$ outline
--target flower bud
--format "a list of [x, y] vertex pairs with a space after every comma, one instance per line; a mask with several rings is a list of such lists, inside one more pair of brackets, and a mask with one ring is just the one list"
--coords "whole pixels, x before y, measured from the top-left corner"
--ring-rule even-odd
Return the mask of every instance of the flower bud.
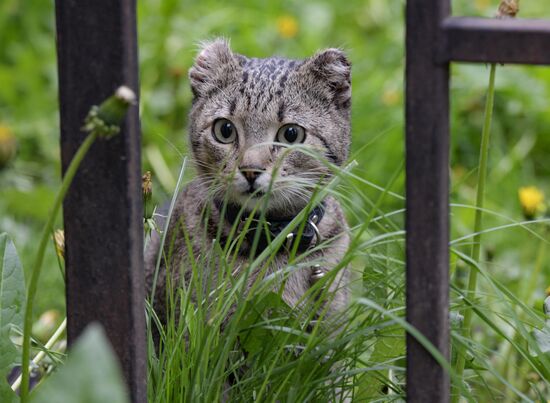
[[496, 16], [496, 18], [514, 18], [517, 14], [519, 11], [519, 0], [502, 0], [499, 6]]
[[152, 175], [150, 171], [146, 171], [142, 176], [142, 192], [143, 208], [144, 220], [146, 221], [151, 218], [153, 213], [151, 203], [150, 203], [152, 195]]
[[38, 320], [34, 323], [32, 328], [33, 332], [33, 337], [36, 337], [39, 341], [45, 342], [51, 337], [62, 320], [60, 313], [56, 310], [48, 310], [41, 315]]
[[144, 201], [149, 201], [151, 197], [152, 193], [152, 175], [150, 171], [146, 171], [142, 176], [142, 194]]
[[108, 98], [99, 106], [93, 106], [87, 116], [85, 120], [84, 130], [90, 133], [94, 133], [103, 138], [109, 138], [117, 134], [120, 130], [120, 126], [123, 121], [129, 106], [136, 103], [136, 95], [131, 89], [125, 86], [121, 86], [116, 90], [115, 94]]
[[64, 259], [65, 249], [65, 244], [64, 231], [60, 229], [57, 229], [54, 233], [53, 237], [56, 253], [61, 259]]

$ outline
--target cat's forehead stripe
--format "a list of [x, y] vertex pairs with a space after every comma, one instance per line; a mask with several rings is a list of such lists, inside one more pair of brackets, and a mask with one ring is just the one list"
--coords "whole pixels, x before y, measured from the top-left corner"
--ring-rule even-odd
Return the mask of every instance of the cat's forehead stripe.
[[[239, 93], [244, 97], [244, 101], [247, 109], [252, 108], [265, 112], [269, 106], [273, 99], [274, 95], [280, 96], [285, 88], [290, 73], [295, 70], [301, 65], [302, 61], [290, 60], [275, 57], [263, 59], [242, 57], [241, 62], [242, 71], [241, 78], [241, 83], [239, 87]], [[279, 120], [282, 120], [284, 116], [284, 105], [278, 104], [277, 113]], [[236, 108], [230, 108], [233, 112]]]

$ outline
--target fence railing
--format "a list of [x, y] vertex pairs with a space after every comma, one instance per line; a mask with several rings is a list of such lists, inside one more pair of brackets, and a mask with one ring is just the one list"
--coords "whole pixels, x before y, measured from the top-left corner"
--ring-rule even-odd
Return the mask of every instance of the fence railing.
[[[449, 131], [449, 63], [454, 61], [550, 64], [550, 21], [504, 20], [450, 17], [450, 0], [408, 0], [407, 4], [406, 127], [407, 169], [407, 320], [429, 339], [445, 356], [449, 357], [449, 205], [448, 201]], [[64, 204], [66, 239], [68, 339], [70, 344], [90, 321], [101, 321], [120, 360], [133, 402], [146, 402], [146, 359], [142, 243], [143, 239], [141, 205], [140, 132], [137, 106], [129, 111], [120, 135], [105, 144], [95, 144], [80, 169]], [[62, 162], [65, 169], [85, 134], [79, 128], [90, 106], [99, 103], [123, 83], [138, 92], [138, 71], [135, 0], [108, 0], [82, 1], [56, 0]], [[449, 376], [414, 338], [407, 337], [407, 401], [412, 402], [449, 401]]]
[[[450, 17], [450, 0], [408, 0], [406, 15], [406, 134], [407, 174], [406, 187], [407, 275], [407, 320], [420, 331], [448, 358], [449, 354], [449, 205], [448, 198], [449, 178], [449, 63], [454, 61], [537, 64], [550, 64], [550, 21]], [[415, 339], [407, 336], [407, 401], [412, 402], [447, 402], [449, 398], [449, 375]]]
[[[64, 205], [64, 222], [66, 234], [66, 286], [69, 345], [90, 321], [98, 321], [102, 323], [120, 360], [133, 402], [146, 402], [146, 357], [144, 303], [143, 240], [142, 220], [140, 134], [138, 106], [130, 107], [120, 134], [107, 143], [99, 141], [95, 143], [80, 167]], [[105, 0], [83, 1], [56, 0], [56, 5], [62, 163], [64, 170], [86, 135], [81, 129], [82, 123], [91, 105], [96, 105], [109, 96], [123, 83], [138, 93], [138, 69], [135, 0]]]

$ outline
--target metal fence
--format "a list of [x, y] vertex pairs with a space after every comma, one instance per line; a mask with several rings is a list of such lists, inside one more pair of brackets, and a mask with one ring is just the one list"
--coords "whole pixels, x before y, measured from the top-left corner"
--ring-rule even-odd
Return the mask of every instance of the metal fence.
[[[140, 137], [138, 106], [130, 107], [120, 134], [107, 143], [99, 141], [95, 143], [79, 169], [64, 204], [64, 222], [66, 234], [66, 288], [69, 344], [74, 341], [89, 322], [98, 321], [102, 323], [120, 360], [133, 402], [146, 402], [146, 361], [144, 291]], [[138, 92], [138, 69], [135, 0], [96, 0], [92, 1], [56, 0], [56, 7], [62, 164], [64, 170], [86, 135], [80, 128], [91, 105], [96, 105], [113, 93], [123, 83]]]
[[[450, 0], [408, 0], [406, 14], [406, 151], [407, 157], [406, 204], [407, 260], [406, 271], [407, 293], [407, 320], [420, 331], [448, 358], [449, 354], [449, 211], [449, 63], [458, 61], [484, 63], [550, 64], [550, 21], [450, 17]], [[445, 402], [449, 400], [449, 375], [415, 339], [407, 337], [407, 401], [412, 402]]]
[[[407, 4], [406, 127], [407, 169], [407, 320], [429, 339], [445, 356], [449, 356], [449, 213], [448, 209], [449, 89], [449, 63], [454, 61], [550, 64], [550, 21], [508, 20], [450, 17], [450, 0], [408, 0]], [[66, 239], [68, 339], [70, 344], [90, 321], [101, 321], [120, 360], [133, 402], [146, 402], [146, 359], [143, 274], [143, 243], [140, 164], [140, 134], [138, 107], [130, 109], [120, 135], [107, 144], [97, 143], [83, 162], [64, 204]], [[90, 105], [97, 104], [123, 83], [138, 91], [138, 69], [135, 0], [98, 0], [92, 1], [56, 0], [57, 41], [59, 72], [62, 163], [64, 170], [86, 134], [79, 129]], [[408, 336], [407, 343], [407, 399], [411, 402], [445, 402], [449, 400], [449, 376], [420, 344]]]

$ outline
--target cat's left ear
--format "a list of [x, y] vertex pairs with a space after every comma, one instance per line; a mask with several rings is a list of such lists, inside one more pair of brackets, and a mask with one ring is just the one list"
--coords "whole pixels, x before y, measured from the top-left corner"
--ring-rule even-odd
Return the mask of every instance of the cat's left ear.
[[306, 61], [305, 66], [320, 80], [326, 83], [333, 97], [333, 101], [340, 107], [345, 108], [349, 108], [351, 104], [351, 64], [343, 51], [335, 48], [329, 48], [318, 53]]
[[196, 98], [208, 94], [209, 90], [213, 88], [224, 88], [227, 84], [234, 76], [239, 68], [239, 65], [235, 56], [231, 50], [228, 41], [222, 38], [218, 38], [210, 42], [204, 42], [197, 57], [193, 66], [189, 71], [189, 78], [192, 91]]

